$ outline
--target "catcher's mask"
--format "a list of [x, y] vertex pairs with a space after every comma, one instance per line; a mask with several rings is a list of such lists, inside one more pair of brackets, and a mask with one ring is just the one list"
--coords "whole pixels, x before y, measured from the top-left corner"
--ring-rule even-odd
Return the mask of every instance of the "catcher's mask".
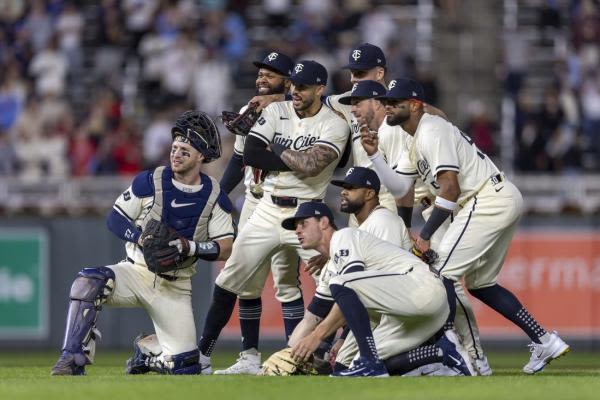
[[175, 140], [178, 136], [180, 140], [189, 143], [198, 151], [203, 154], [205, 164], [221, 157], [221, 138], [217, 127], [211, 118], [205, 113], [201, 111], [189, 110], [182, 114], [176, 121], [172, 131], [172, 139]]

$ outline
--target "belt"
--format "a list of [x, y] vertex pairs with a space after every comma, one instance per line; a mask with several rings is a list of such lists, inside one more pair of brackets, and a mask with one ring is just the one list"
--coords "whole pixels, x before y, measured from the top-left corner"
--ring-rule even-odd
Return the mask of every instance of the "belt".
[[261, 199], [263, 197], [263, 193], [255, 193], [255, 192], [250, 190], [250, 194], [256, 199]]
[[425, 209], [426, 209], [432, 205], [432, 202], [430, 198], [428, 197], [423, 197], [420, 201], [420, 203], [424, 210]]
[[[167, 280], [168, 281], [175, 281], [179, 278], [176, 276], [158, 273], [156, 275], [163, 279]], [[131, 263], [135, 265], [135, 261], [129, 257], [126, 257], [126, 260]]]
[[[271, 195], [272, 203], [281, 207], [297, 207], [299, 199], [300, 201], [305, 200], [305, 199], [301, 199], [295, 198], [297, 197], [279, 196]], [[322, 202], [324, 200], [320, 199], [306, 199], [306, 202], [307, 201]]]

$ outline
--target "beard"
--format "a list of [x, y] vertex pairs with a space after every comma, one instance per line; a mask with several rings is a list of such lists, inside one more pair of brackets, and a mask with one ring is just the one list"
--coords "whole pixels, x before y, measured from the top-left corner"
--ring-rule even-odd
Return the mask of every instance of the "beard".
[[262, 95], [281, 94], [285, 94], [285, 84], [286, 83], [282, 82], [274, 87], [270, 87], [266, 88], [268, 89], [266, 93], [260, 93], [260, 92], [259, 88], [256, 88], [256, 95]]
[[364, 206], [364, 202], [356, 202], [358, 201], [353, 202], [349, 200], [346, 200], [346, 202], [341, 204], [340, 209], [340, 211], [346, 213], [353, 214], [361, 210]]
[[410, 115], [407, 115], [395, 114], [392, 116], [387, 116], [387, 121], [388, 125], [393, 126], [395, 126], [400, 125], [410, 119]]

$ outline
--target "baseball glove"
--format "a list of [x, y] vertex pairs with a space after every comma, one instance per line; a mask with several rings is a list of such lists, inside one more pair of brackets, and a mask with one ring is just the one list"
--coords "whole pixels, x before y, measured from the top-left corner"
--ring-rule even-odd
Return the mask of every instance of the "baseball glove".
[[228, 111], [222, 111], [222, 121], [226, 128], [233, 134], [243, 136], [247, 136], [250, 130], [259, 118], [260, 114], [261, 113], [256, 111], [258, 103], [251, 103], [242, 114]]
[[[158, 274], [178, 270], [189, 252], [189, 242], [178, 234], [174, 229], [159, 221], [151, 219], [147, 224], [141, 236], [142, 250], [146, 264], [149, 270]], [[176, 246], [170, 246], [169, 242], [177, 240], [180, 239], [183, 247], [181, 254]]]
[[304, 375], [318, 375], [318, 372], [315, 368], [312, 362], [299, 362], [295, 361], [291, 354], [291, 348], [286, 348], [273, 354], [263, 363], [260, 375], [271, 376], [281, 376]]
[[431, 266], [432, 265], [436, 263], [439, 258], [439, 256], [437, 252], [430, 248], [424, 252], [423, 252], [414, 246], [413, 246], [411, 250], [411, 251], [415, 256], [419, 257], [422, 261]]

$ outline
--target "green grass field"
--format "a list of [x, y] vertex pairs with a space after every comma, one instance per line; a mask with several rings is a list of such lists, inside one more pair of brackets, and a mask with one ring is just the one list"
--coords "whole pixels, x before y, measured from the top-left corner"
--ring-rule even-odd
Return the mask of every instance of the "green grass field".
[[[101, 352], [97, 356], [95, 365], [88, 367], [88, 375], [84, 377], [50, 377], [49, 373], [58, 353], [30, 353], [4, 352], [0, 354], [0, 400], [25, 399], [41, 399], [45, 400], [62, 399], [125, 399], [129, 400], [142, 399], [211, 399], [277, 400], [358, 399], [535, 399], [600, 399], [600, 354], [574, 352], [554, 362], [544, 372], [534, 376], [526, 376], [519, 371], [529, 356], [525, 351], [520, 353], [492, 353], [488, 356], [495, 373], [492, 377], [454, 378], [414, 378], [362, 379], [316, 377], [180, 376], [127, 376], [123, 374], [124, 361], [129, 353]], [[235, 360], [235, 355], [219, 353], [213, 359], [213, 363], [217, 368], [227, 366]]]

